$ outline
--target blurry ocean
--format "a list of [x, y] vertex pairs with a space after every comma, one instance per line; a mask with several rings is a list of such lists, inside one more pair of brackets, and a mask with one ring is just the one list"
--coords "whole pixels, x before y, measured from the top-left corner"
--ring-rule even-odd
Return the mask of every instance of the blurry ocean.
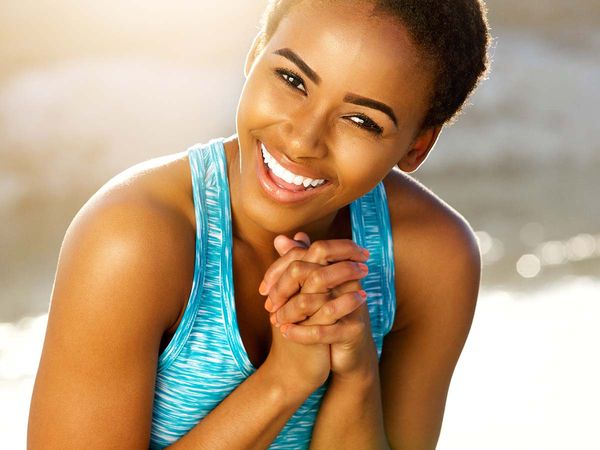
[[[600, 103], [600, 31], [600, 6], [588, 1], [547, 1], [544, 8], [511, 0], [488, 1], [493, 28], [492, 71], [456, 124], [445, 130], [426, 164], [413, 175], [463, 214], [477, 232], [485, 263], [481, 293], [473, 329], [453, 380], [439, 449], [600, 449], [600, 438], [592, 433], [600, 391], [593, 382], [600, 377], [600, 366], [592, 343], [600, 341], [600, 328], [593, 326], [600, 310], [600, 128], [596, 123], [596, 108]], [[242, 14], [234, 20], [240, 34], [228, 33], [220, 44], [213, 39], [227, 14], [218, 8], [186, 4], [189, 13], [181, 17], [154, 0], [135, 22], [134, 2], [124, 1], [113, 16], [91, 1], [61, 0], [71, 19], [61, 23], [49, 0], [25, 0], [10, 7], [0, 24], [8, 38], [0, 41], [0, 56], [7, 63], [0, 76], [0, 399], [0, 433], [10, 449], [25, 449], [25, 431], [32, 384], [45, 331], [46, 315], [60, 244], [70, 220], [87, 199], [111, 177], [139, 161], [183, 150], [192, 144], [235, 132], [235, 106], [243, 82], [242, 62], [256, 25], [247, 18], [258, 17], [263, 4], [236, 1]], [[48, 11], [49, 15], [27, 15], [34, 6]], [[169, 31], [170, 41], [155, 36]], [[114, 42], [100, 39], [112, 33]], [[88, 29], [85, 39], [74, 39]]]

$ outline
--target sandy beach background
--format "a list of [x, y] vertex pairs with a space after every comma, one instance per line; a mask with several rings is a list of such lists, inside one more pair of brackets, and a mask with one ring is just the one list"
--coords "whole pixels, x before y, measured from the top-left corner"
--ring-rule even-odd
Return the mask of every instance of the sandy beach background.
[[[600, 364], [597, 357], [600, 311], [600, 128], [597, 124], [600, 71], [600, 6], [599, 2], [556, 0], [524, 3], [513, 0], [487, 1], [494, 39], [492, 71], [458, 122], [445, 130], [427, 162], [413, 175], [465, 216], [477, 233], [485, 263], [480, 298], [472, 331], [453, 378], [438, 449], [597, 449], [600, 441], [592, 426], [598, 423]], [[24, 449], [30, 395], [43, 338], [57, 257], [66, 228], [82, 204], [111, 177], [139, 161], [183, 150], [194, 143], [233, 133], [235, 109], [243, 81], [242, 66], [265, 1], [232, 0], [226, 4], [182, 0], [168, 4], [158, 1], [23, 0], [0, 5], [0, 362], [0, 434], [7, 449]]]

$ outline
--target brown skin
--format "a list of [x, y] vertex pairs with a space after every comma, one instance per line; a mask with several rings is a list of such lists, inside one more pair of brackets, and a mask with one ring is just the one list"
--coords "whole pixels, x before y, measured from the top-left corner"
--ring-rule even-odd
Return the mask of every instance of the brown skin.
[[[277, 337], [257, 288], [269, 268], [281, 258], [273, 243], [275, 236], [305, 231], [312, 241], [351, 238], [347, 204], [384, 180], [393, 232], [397, 311], [392, 333], [386, 336], [377, 375], [377, 389], [368, 391], [374, 418], [383, 422], [363, 431], [352, 423], [348, 427], [374, 436], [384, 430], [391, 448], [433, 449], [438, 438], [450, 379], [472, 321], [479, 283], [480, 261], [475, 238], [469, 225], [458, 213], [411, 177], [400, 172], [414, 172], [430, 153], [442, 127], [419, 130], [429, 97], [431, 76], [419, 63], [419, 54], [403, 28], [388, 18], [365, 18], [366, 6], [343, 8], [341, 3], [333, 10], [326, 5], [292, 9], [262, 53], [251, 49], [246, 64], [246, 82], [237, 113], [237, 133], [225, 142], [233, 217], [233, 269], [238, 323], [244, 345], [255, 367], [272, 360], [270, 351]], [[134, 169], [107, 184], [82, 209], [69, 228], [60, 255], [43, 353], [32, 400], [28, 438], [31, 448], [72, 448], [147, 447], [157, 358], [179, 324], [191, 289], [194, 265], [195, 218], [188, 158], [182, 152]], [[330, 189], [294, 208], [282, 206], [265, 196], [256, 180], [255, 140], [330, 180]], [[351, 411], [352, 406], [334, 403], [352, 397], [342, 393], [327, 400], [315, 429], [315, 442], [327, 449], [327, 431], [334, 439], [340, 431], [328, 411]], [[342, 102], [347, 91], [389, 104], [398, 119], [398, 128], [379, 110]], [[301, 56], [322, 80], [317, 87], [293, 63], [272, 51], [288, 47]], [[273, 69], [283, 67], [301, 74], [307, 94], [288, 84]], [[385, 130], [379, 138], [356, 126], [357, 114], [365, 115]], [[312, 361], [319, 366], [329, 351], [324, 345]], [[327, 368], [321, 366], [314, 373], [317, 380]], [[341, 384], [331, 394], [346, 392]], [[373, 400], [381, 389], [381, 405]], [[278, 349], [291, 344], [277, 341]]]

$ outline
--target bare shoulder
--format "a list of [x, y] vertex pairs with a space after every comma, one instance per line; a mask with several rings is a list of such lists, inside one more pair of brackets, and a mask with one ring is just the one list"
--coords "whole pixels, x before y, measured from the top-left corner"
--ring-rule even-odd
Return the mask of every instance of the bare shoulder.
[[131, 168], [109, 181], [79, 211], [68, 228], [60, 252], [52, 294], [47, 329], [31, 402], [28, 431], [28, 448], [88, 448], [92, 442], [103, 448], [123, 447], [136, 448], [148, 445], [156, 369], [162, 335], [176, 322], [189, 291], [193, 274], [195, 231], [183, 207], [185, 182], [176, 175], [178, 158], [168, 162]]
[[397, 298], [397, 311], [392, 331], [403, 329], [418, 321], [440, 319], [431, 316], [444, 314], [449, 310], [464, 312], [454, 316], [458, 319], [470, 322], [479, 287], [481, 266], [479, 248], [472, 228], [463, 216], [420, 182], [395, 168], [384, 180], [394, 241], [395, 283]]
[[113, 269], [120, 264], [132, 275], [131, 282], [152, 286], [152, 291], [161, 293], [161, 301], [155, 305], [150, 303], [145, 306], [158, 308], [156, 312], [173, 323], [183, 309], [194, 268], [195, 234], [195, 224], [188, 164], [185, 151], [136, 164], [112, 178], [93, 195], [77, 214], [68, 228], [61, 251], [61, 260], [81, 251], [84, 245], [88, 246], [86, 254], [98, 258], [93, 262], [101, 271], [105, 266]]

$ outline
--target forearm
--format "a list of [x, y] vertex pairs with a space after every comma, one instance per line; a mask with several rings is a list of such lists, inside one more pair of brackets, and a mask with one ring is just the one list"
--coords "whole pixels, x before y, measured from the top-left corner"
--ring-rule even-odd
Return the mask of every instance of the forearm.
[[184, 436], [168, 448], [173, 450], [198, 449], [266, 449], [276, 437], [289, 419], [308, 397], [312, 393], [305, 389], [292, 387], [284, 384], [274, 372], [270, 371], [268, 365], [264, 364], [241, 384], [212, 411]]
[[340, 379], [333, 376], [320, 408], [313, 432], [310, 448], [315, 450], [336, 448], [353, 449], [389, 449], [385, 432], [383, 418], [379, 374], [377, 364], [371, 364], [373, 367], [362, 376], [358, 376], [354, 379]]

